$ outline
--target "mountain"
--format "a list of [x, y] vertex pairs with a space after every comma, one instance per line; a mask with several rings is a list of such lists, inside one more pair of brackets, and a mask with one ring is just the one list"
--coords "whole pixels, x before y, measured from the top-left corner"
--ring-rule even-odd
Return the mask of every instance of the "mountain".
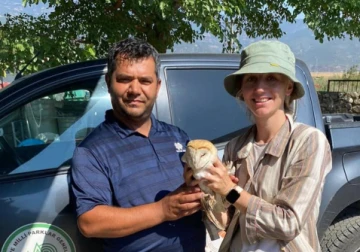
[[[296, 57], [304, 61], [312, 72], [337, 72], [346, 70], [355, 65], [360, 65], [360, 44], [359, 39], [350, 40], [348, 37], [344, 39], [336, 39], [329, 41], [326, 40], [322, 43], [316, 40], [313, 33], [302, 20], [299, 19], [295, 24], [285, 23], [280, 26], [286, 34], [282, 37], [279, 40], [289, 45]], [[185, 43], [174, 45], [174, 53], [188, 52], [193, 53], [222, 53], [222, 44], [213, 36], [209, 34], [206, 34], [205, 39], [196, 41], [194, 44]], [[239, 38], [243, 48], [253, 42], [260, 40], [262, 38], [249, 38], [245, 35], [241, 35]]]
[[328, 41], [326, 38], [323, 43], [315, 40], [313, 32], [303, 22], [298, 20], [297, 24], [286, 24], [281, 28], [288, 33], [279, 40], [283, 42], [287, 43], [294, 52], [296, 57], [304, 61], [313, 72], [337, 72], [346, 70], [355, 65], [360, 65], [360, 43], [358, 38], [351, 40], [348, 36], [344, 39], [336, 39]]

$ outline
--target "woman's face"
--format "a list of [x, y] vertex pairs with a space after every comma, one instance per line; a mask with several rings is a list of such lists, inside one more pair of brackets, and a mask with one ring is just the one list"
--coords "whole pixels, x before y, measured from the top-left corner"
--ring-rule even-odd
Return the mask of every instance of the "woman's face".
[[253, 74], [245, 74], [242, 79], [241, 90], [242, 95], [245, 103], [252, 113], [255, 119], [265, 118], [269, 118], [274, 115], [284, 111], [285, 96], [290, 96], [293, 90], [293, 82], [286, 76], [281, 74], [275, 73]]

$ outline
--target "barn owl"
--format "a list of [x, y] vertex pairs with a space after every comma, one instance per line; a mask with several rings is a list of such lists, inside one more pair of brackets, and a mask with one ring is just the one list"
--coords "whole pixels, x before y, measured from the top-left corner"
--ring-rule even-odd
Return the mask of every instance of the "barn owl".
[[[207, 174], [207, 170], [209, 166], [213, 165], [217, 158], [217, 150], [215, 146], [209, 141], [200, 139], [190, 141], [187, 145], [186, 151], [182, 157], [182, 161], [188, 165], [193, 171], [193, 175], [195, 179], [199, 180], [203, 178]], [[226, 210], [224, 203], [225, 203], [225, 199], [220, 195], [214, 192], [206, 186], [205, 181], [200, 181], [199, 186], [201, 190], [205, 193], [205, 196], [202, 198], [201, 203], [206, 214], [210, 221], [214, 223], [215, 226], [221, 230], [224, 230], [225, 227], [217, 221], [217, 220], [214, 216], [213, 212], [222, 212]], [[224, 165], [227, 167], [229, 174], [234, 174], [234, 168], [231, 163]]]

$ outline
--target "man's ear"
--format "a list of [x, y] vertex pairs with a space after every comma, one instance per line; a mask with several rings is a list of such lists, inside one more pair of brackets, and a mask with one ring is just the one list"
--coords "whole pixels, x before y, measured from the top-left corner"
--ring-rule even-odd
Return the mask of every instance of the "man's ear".
[[108, 73], [106, 73], [105, 76], [105, 81], [107, 85], [108, 91], [109, 93], [111, 84], [111, 79]]
[[158, 79], [157, 86], [157, 95], [158, 95], [161, 85], [161, 79]]

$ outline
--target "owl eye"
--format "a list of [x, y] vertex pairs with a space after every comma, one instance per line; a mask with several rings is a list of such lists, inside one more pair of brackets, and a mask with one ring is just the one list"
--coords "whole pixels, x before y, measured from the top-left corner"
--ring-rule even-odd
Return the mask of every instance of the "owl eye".
[[205, 153], [204, 153], [199, 156], [202, 157], [203, 157], [207, 154]]

